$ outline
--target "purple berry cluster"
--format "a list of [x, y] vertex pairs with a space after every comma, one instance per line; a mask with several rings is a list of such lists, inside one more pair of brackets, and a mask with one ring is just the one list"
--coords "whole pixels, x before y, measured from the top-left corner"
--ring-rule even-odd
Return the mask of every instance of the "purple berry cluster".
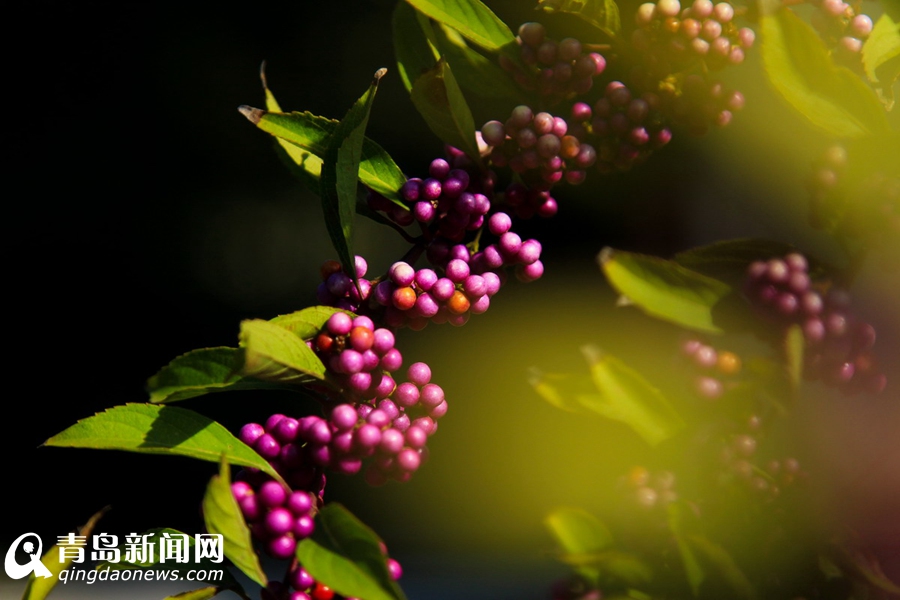
[[384, 308], [384, 322], [393, 327], [408, 326], [416, 331], [424, 328], [429, 321], [440, 324], [448, 322], [456, 326], [464, 325], [471, 314], [481, 314], [488, 309], [491, 297], [499, 291], [502, 282], [500, 276], [490, 271], [482, 271], [479, 275], [472, 272], [469, 248], [461, 244], [449, 246], [440, 239], [429, 247], [429, 257], [443, 264], [443, 277], [431, 268], [416, 269], [402, 260], [391, 265], [387, 278], [377, 284], [372, 295], [374, 303]]
[[504, 69], [512, 74], [515, 80], [523, 89], [538, 92], [545, 104], [551, 105], [573, 96], [587, 93], [593, 87], [593, 79], [606, 69], [606, 60], [601, 54], [589, 50], [577, 39], [568, 37], [558, 42], [547, 37], [546, 29], [541, 23], [529, 22], [521, 25], [518, 31], [517, 41], [520, 46], [521, 61], [529, 70], [522, 70], [520, 66], [503, 55], [500, 60], [500, 64]]
[[432, 161], [429, 167], [429, 177], [425, 179], [411, 178], [400, 188], [400, 195], [410, 208], [414, 220], [426, 225], [436, 223], [438, 235], [451, 240], [461, 240], [468, 231], [474, 231], [480, 228], [491, 206], [488, 198], [484, 193], [470, 191], [470, 177], [468, 172], [461, 168], [452, 168], [447, 160], [439, 158]]
[[593, 147], [573, 135], [567, 135], [568, 125], [564, 118], [545, 112], [536, 113], [525, 104], [514, 108], [505, 123], [496, 120], [488, 121], [482, 126], [481, 135], [490, 150], [489, 157], [493, 165], [500, 167], [508, 166], [514, 173], [521, 175], [532, 188], [547, 189], [564, 178], [571, 184], [581, 183], [585, 177], [585, 170], [593, 165], [596, 159], [596, 153]]
[[[295, 561], [289, 569], [286, 581], [270, 581], [262, 593], [262, 600], [362, 600], [354, 597], [346, 597], [337, 593], [328, 586], [317, 580], [301, 565]], [[392, 579], [399, 580], [402, 575], [402, 568], [399, 562], [392, 558], [388, 557], [386, 548], [382, 543], [382, 553], [384, 554], [387, 568]]]
[[782, 258], [754, 262], [748, 268], [744, 292], [760, 314], [767, 319], [785, 326], [796, 324], [801, 326], [806, 343], [805, 360], [806, 377], [820, 379], [850, 392], [865, 390], [874, 393], [882, 391], [886, 384], [886, 376], [879, 372], [872, 350], [877, 334], [871, 325], [855, 317], [850, 311], [849, 294], [833, 288], [824, 294], [812, 284], [808, 270], [808, 262], [802, 254], [792, 253]]
[[710, 127], [726, 127], [731, 121], [735, 113], [743, 109], [746, 100], [741, 92], [728, 88], [722, 83], [697, 74], [693, 74], [684, 78], [680, 92], [670, 89], [661, 90], [662, 110], [672, 122], [687, 127], [688, 131], [695, 135], [704, 135]]
[[682, 352], [691, 364], [693, 368], [693, 388], [696, 394], [702, 398], [709, 400], [717, 400], [730, 388], [736, 385], [735, 377], [740, 373], [742, 366], [742, 360], [733, 352], [720, 350], [697, 339], [689, 339], [682, 344]]
[[857, 12], [852, 5], [841, 0], [808, 0], [815, 8], [811, 16], [811, 23], [829, 45], [845, 55], [852, 55], [858, 59], [864, 41], [873, 30], [873, 21], [868, 15]]
[[715, 4], [710, 0], [696, 0], [683, 10], [678, 0], [659, 0], [655, 4], [650, 2], [640, 5], [635, 16], [636, 29], [632, 33], [632, 44], [650, 64], [651, 71], [662, 77], [674, 72], [680, 71], [701, 60], [708, 69], [717, 69], [742, 63], [745, 57], [745, 51], [753, 45], [755, 38], [753, 30], [746, 27], [737, 27], [734, 22], [735, 10], [727, 1]]
[[320, 270], [322, 281], [317, 287], [316, 292], [317, 301], [322, 305], [331, 306], [356, 313], [360, 313], [365, 306], [372, 286], [371, 282], [364, 278], [368, 269], [367, 261], [363, 257], [356, 255], [355, 260], [355, 274], [352, 276], [344, 271], [340, 263], [334, 260], [325, 261]]
[[396, 384], [389, 374], [402, 366], [402, 355], [396, 347], [394, 334], [387, 328], [376, 328], [372, 319], [366, 316], [352, 317], [345, 313], [335, 313], [329, 319], [323, 329], [310, 343], [329, 371], [339, 383], [346, 398], [387, 398]]
[[759, 456], [759, 432], [762, 427], [762, 418], [753, 414], [747, 421], [745, 430], [731, 435], [721, 448], [719, 459], [724, 468], [720, 475], [720, 483], [737, 482], [751, 493], [759, 496], [765, 501], [770, 502], [775, 500], [781, 495], [782, 491], [806, 480], [808, 474], [801, 469], [799, 461], [795, 458], [790, 456], [766, 460]]
[[549, 191], [535, 188], [530, 188], [520, 182], [512, 182], [505, 190], [497, 202], [508, 215], [513, 215], [522, 219], [529, 219], [537, 215], [543, 218], [550, 218], [558, 212], [558, 205], [556, 200]]
[[275, 480], [267, 479], [256, 488], [247, 480], [236, 481], [232, 486], [232, 492], [251, 531], [253, 538], [263, 545], [270, 556], [279, 559], [288, 559], [294, 555], [297, 542], [310, 536], [314, 530], [314, 516], [316, 501], [308, 491], [291, 491]]
[[573, 129], [578, 136], [585, 130], [588, 140], [593, 142], [597, 149], [596, 169], [602, 173], [629, 170], [632, 166], [642, 163], [654, 151], [668, 143], [672, 137], [672, 132], [665, 124], [665, 120], [660, 111], [660, 97], [653, 93], [636, 94], [621, 81], [612, 81], [604, 88], [604, 95], [591, 106], [581, 103], [573, 106], [572, 117], [576, 125]]

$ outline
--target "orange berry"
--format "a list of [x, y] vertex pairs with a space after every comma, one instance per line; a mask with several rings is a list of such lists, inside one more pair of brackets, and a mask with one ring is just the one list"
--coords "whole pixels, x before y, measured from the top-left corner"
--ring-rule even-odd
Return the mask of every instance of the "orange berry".
[[729, 375], [734, 375], [740, 372], [742, 364], [740, 358], [734, 353], [726, 351], [722, 351], [718, 353], [717, 365], [718, 369], [724, 374]]
[[330, 275], [340, 272], [342, 269], [341, 265], [338, 261], [334, 260], [326, 260], [320, 268], [320, 273], [323, 281], [326, 281]]
[[466, 313], [470, 307], [470, 302], [469, 300], [462, 291], [456, 290], [447, 302], [447, 308], [452, 314], [459, 315]]
[[395, 289], [392, 295], [392, 301], [394, 306], [398, 309], [404, 311], [411, 309], [415, 305], [417, 297], [415, 290], [409, 286]]

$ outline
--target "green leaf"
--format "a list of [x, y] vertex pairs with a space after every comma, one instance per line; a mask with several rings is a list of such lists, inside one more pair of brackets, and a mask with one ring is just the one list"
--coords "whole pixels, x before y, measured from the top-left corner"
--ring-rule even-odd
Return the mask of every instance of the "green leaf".
[[210, 393], [231, 390], [266, 389], [295, 389], [290, 387], [241, 376], [244, 360], [244, 353], [242, 349], [222, 347], [193, 350], [176, 358], [147, 381], [147, 386], [151, 403], [170, 403]]
[[789, 381], [793, 390], [798, 390], [802, 382], [804, 361], [805, 338], [801, 326], [796, 324], [790, 326], [786, 332], [785, 341], [785, 347], [786, 365]]
[[241, 322], [240, 341], [245, 353], [243, 375], [280, 383], [305, 383], [315, 380], [325, 380], [325, 368], [321, 361], [299, 336], [278, 324], [259, 319], [254, 319]]
[[704, 558], [716, 571], [735, 594], [731, 597], [751, 600], [757, 597], [753, 585], [731, 556], [723, 547], [700, 535], [689, 535], [686, 540], [702, 554]]
[[[332, 136], [339, 126], [338, 121], [309, 113], [308, 111], [283, 113], [243, 106], [239, 109], [251, 122], [264, 131], [287, 143], [285, 149], [291, 160], [304, 170], [303, 180], [308, 176], [320, 180], [322, 159], [326, 153]], [[403, 205], [398, 193], [406, 178], [388, 153], [379, 145], [368, 138], [364, 138], [360, 155], [358, 178], [363, 184], [396, 203]], [[288, 148], [300, 150], [299, 154], [288, 152]]]
[[[75, 557], [70, 552], [64, 560], [61, 556], [61, 547], [57, 543], [41, 556], [41, 561], [50, 573], [51, 577], [38, 577], [34, 571], [30, 575], [21, 600], [44, 600], [50, 593], [59, 581], [59, 574], [72, 566]], [[85, 525], [78, 528], [73, 532], [75, 536], [90, 536], [97, 523], [110, 508], [106, 507], [92, 515]]]
[[464, 38], [457, 30], [445, 25], [441, 25], [434, 29], [441, 54], [448, 62], [461, 88], [482, 98], [504, 100], [507, 106], [527, 103], [527, 99], [508, 73], [486, 57], [469, 47]]
[[780, 95], [814, 125], [831, 134], [842, 137], [853, 137], [890, 129], [888, 120], [876, 94], [856, 75], [848, 69], [834, 64], [823, 42], [814, 29], [792, 11], [785, 8], [763, 16], [760, 23], [762, 60], [770, 82]]
[[639, 373], [611, 355], [603, 353], [595, 347], [586, 346], [581, 349], [589, 362], [591, 375], [600, 396], [584, 396], [579, 399], [584, 407], [603, 417], [621, 422], [629, 426], [649, 444], [655, 446], [673, 436], [686, 425], [684, 421], [661, 392], [653, 386]]
[[732, 290], [728, 285], [720, 281], [682, 267], [678, 263], [644, 255], [620, 251], [607, 247], [599, 254], [598, 261], [610, 284], [629, 301], [650, 315], [690, 329], [720, 334], [721, 329], [713, 323], [712, 308]]
[[513, 49], [518, 49], [514, 34], [488, 7], [478, 0], [407, 0], [407, 2], [429, 17], [439, 22], [444, 23], [455, 29], [477, 45], [487, 50], [508, 52], [512, 53]]
[[326, 227], [344, 270], [355, 278], [354, 256], [352, 251], [353, 239], [353, 225], [355, 214], [357, 188], [363, 144], [371, 107], [380, 81], [387, 70], [382, 68], [375, 73], [373, 80], [368, 89], [350, 109], [329, 137], [321, 174], [321, 198]]
[[[599, 552], [608, 549], [613, 543], [612, 535], [606, 526], [594, 516], [586, 511], [576, 508], [563, 507], [555, 510], [545, 518], [544, 523], [561, 548], [564, 555], [582, 555]], [[598, 581], [599, 573], [598, 569], [592, 566], [580, 566], [577, 571], [595, 585]]]
[[415, 81], [411, 93], [412, 101], [430, 128], [442, 141], [463, 151], [475, 161], [481, 161], [475, 137], [475, 125], [470, 109], [459, 87], [448, 63], [442, 58], [434, 67]]
[[891, 110], [893, 103], [893, 93], [892, 86], [900, 77], [900, 23], [894, 20], [889, 13], [885, 12], [876, 22], [862, 49], [862, 56], [864, 68], [869, 79], [872, 83], [877, 84], [882, 94], [886, 99], [887, 108]]
[[686, 578], [694, 596], [697, 596], [701, 585], [706, 578], [706, 574], [688, 542], [684, 529], [684, 507], [679, 503], [670, 503], [666, 508], [668, 526], [675, 540], [684, 569]]
[[219, 474], [212, 477], [206, 489], [202, 503], [203, 516], [206, 528], [209, 533], [222, 535], [224, 540], [224, 554], [234, 565], [253, 581], [264, 587], [268, 584], [266, 575], [260, 564], [258, 556], [254, 550], [250, 531], [245, 522], [239, 506], [231, 490], [230, 468], [228, 463], [223, 456]]
[[[312, 191], [317, 195], [321, 194], [319, 182], [322, 162], [320, 157], [280, 137], [274, 136], [276, 144], [276, 152], [291, 172], [303, 182]], [[264, 90], [266, 111], [277, 113], [283, 112], [273, 93], [269, 89], [265, 73], [265, 62], [263, 62], [260, 71], [261, 82]]]
[[313, 306], [291, 313], [273, 318], [269, 322], [291, 332], [299, 338], [305, 340], [309, 340], [316, 336], [333, 314], [340, 312], [355, 316], [352, 312], [326, 306]]
[[619, 8], [614, 0], [538, 0], [537, 8], [549, 14], [558, 13], [567, 13], [572, 14], [588, 22], [603, 31], [611, 37], [615, 37], [621, 28]]
[[434, 67], [439, 57], [439, 53], [429, 40], [421, 25], [420, 18], [421, 14], [408, 4], [401, 1], [396, 4], [392, 17], [392, 32], [395, 54], [401, 79], [407, 91], [411, 91], [414, 82], [420, 77]]
[[280, 480], [272, 466], [258, 454], [218, 423], [193, 411], [173, 406], [132, 403], [114, 407], [80, 421], [44, 442], [46, 446], [119, 450], [150, 454], [179, 455], [217, 463], [224, 454], [232, 464], [259, 469]]
[[180, 593], [173, 596], [170, 596], [163, 600], [208, 600], [214, 597], [224, 590], [223, 589], [215, 586], [210, 586]]
[[312, 576], [342, 595], [363, 598], [367, 600], [405, 600], [405, 595], [387, 571], [386, 558], [381, 551], [378, 536], [340, 504], [332, 503], [321, 508], [316, 518], [316, 526], [313, 535], [297, 544], [297, 559]]

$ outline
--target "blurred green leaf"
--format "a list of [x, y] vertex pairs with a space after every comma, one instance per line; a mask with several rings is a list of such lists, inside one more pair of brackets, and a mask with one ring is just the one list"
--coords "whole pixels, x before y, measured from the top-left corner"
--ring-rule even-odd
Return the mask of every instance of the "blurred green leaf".
[[[311, 114], [307, 111], [286, 113], [267, 111], [245, 106], [240, 109], [247, 118], [261, 129], [274, 136], [293, 163], [304, 172], [298, 176], [305, 181], [310, 177], [320, 182], [322, 159], [326, 153], [331, 137], [338, 127], [339, 121]], [[368, 138], [364, 138], [360, 156], [358, 178], [363, 184], [396, 203], [401, 205], [398, 191], [407, 179], [391, 157], [380, 145]]]
[[507, 25], [494, 14], [488, 7], [478, 0], [407, 0], [408, 3], [427, 16], [441, 23], [445, 23], [485, 50], [511, 52], [517, 48], [515, 37]]
[[529, 382], [538, 394], [552, 405], [565, 411], [584, 414], [588, 412], [580, 398], [584, 396], [596, 396], [596, 390], [590, 377], [580, 375], [545, 373], [536, 368], [531, 368], [529, 375]]
[[798, 390], [802, 382], [804, 361], [805, 339], [801, 325], [790, 325], [785, 336], [785, 346], [786, 366], [788, 374], [788, 379], [793, 390]]
[[[607, 527], [593, 515], [581, 509], [575, 508], [563, 507], [555, 510], [546, 517], [544, 523], [561, 548], [564, 555], [582, 555], [599, 552], [608, 549], [613, 543], [612, 536]], [[598, 583], [599, 571], [595, 566], [583, 565], [575, 567], [579, 573], [595, 585]]]
[[414, 83], [417, 79], [432, 69], [439, 58], [439, 54], [434, 46], [430, 41], [422, 27], [421, 20], [424, 16], [407, 3], [401, 1], [397, 3], [392, 15], [392, 32], [395, 54], [401, 79], [407, 91], [411, 91]]
[[463, 151], [475, 161], [480, 161], [475, 135], [474, 121], [471, 112], [448, 63], [442, 58], [434, 67], [414, 82], [411, 94], [412, 101], [432, 131], [444, 142]]
[[324, 583], [341, 595], [376, 600], [405, 600], [405, 595], [389, 574], [378, 536], [339, 503], [329, 503], [317, 513], [315, 530], [312, 536], [299, 542], [296, 557], [304, 567], [316, 580]]
[[250, 531], [245, 522], [239, 506], [231, 490], [230, 469], [228, 462], [222, 457], [219, 474], [212, 477], [207, 487], [202, 503], [203, 517], [207, 531], [212, 534], [222, 534], [224, 542], [224, 554], [236, 567], [254, 582], [264, 587], [267, 585], [267, 577], [260, 564], [258, 556], [254, 549]]
[[313, 306], [287, 314], [278, 316], [268, 321], [291, 332], [299, 338], [305, 340], [309, 340], [316, 336], [325, 325], [332, 315], [339, 312], [354, 316], [351, 312], [327, 306]]
[[600, 394], [596, 396], [583, 396], [579, 399], [584, 407], [603, 417], [621, 422], [629, 426], [649, 444], [655, 446], [673, 436], [685, 426], [683, 419], [660, 391], [649, 383], [642, 375], [613, 356], [591, 346], [584, 346], [582, 350], [589, 363], [593, 381]]
[[678, 502], [666, 505], [667, 523], [676, 543], [688, 583], [694, 596], [698, 595], [700, 587], [707, 576], [688, 542], [684, 528], [685, 511], [683, 506]]
[[831, 134], [842, 137], [852, 137], [889, 130], [887, 117], [875, 93], [860, 78], [847, 68], [835, 66], [824, 43], [814, 29], [788, 8], [784, 8], [763, 16], [760, 23], [762, 59], [769, 81], [785, 100], [816, 126]]
[[731, 291], [730, 285], [683, 267], [675, 262], [645, 255], [614, 250], [608, 247], [599, 254], [598, 261], [610, 284], [629, 301], [650, 315], [690, 329], [720, 334], [721, 329], [713, 323], [712, 308]]
[[246, 320], [241, 323], [240, 340], [245, 353], [243, 375], [280, 383], [307, 383], [313, 380], [325, 380], [325, 368], [321, 361], [303, 340], [290, 330], [275, 323], [258, 319]]
[[151, 403], [170, 403], [210, 393], [231, 390], [264, 389], [291, 389], [274, 383], [240, 376], [245, 362], [243, 349], [222, 347], [193, 350], [174, 359], [148, 380], [147, 385]]
[[875, 24], [862, 49], [862, 56], [864, 68], [869, 79], [873, 84], [877, 84], [889, 110], [893, 107], [893, 86], [900, 77], [900, 24], [886, 12], [879, 17]]
[[758, 597], [750, 581], [734, 560], [730, 553], [721, 546], [700, 535], [689, 535], [686, 540], [701, 553], [708, 564], [712, 566], [722, 579], [735, 594], [730, 597], [746, 600], [752, 600]]
[[572, 14], [584, 20], [605, 32], [609, 37], [614, 37], [621, 30], [620, 12], [615, 0], [538, 0], [538, 9], [550, 14], [557, 13], [567, 13]]
[[653, 579], [653, 571], [645, 562], [632, 553], [622, 551], [606, 550], [607, 551], [594, 552], [583, 554], [570, 554], [562, 557], [562, 561], [574, 567], [584, 569], [590, 568], [598, 573], [598, 582], [604, 582], [609, 581], [630, 586], [639, 586], [648, 584]]
[[[35, 571], [30, 574], [21, 600], [43, 600], [48, 596], [59, 581], [59, 574], [72, 566], [75, 556], [69, 552], [63, 560], [60, 545], [55, 544], [42, 555], [41, 561], [50, 573], [51, 577], [38, 577]], [[110, 508], [106, 507], [92, 515], [85, 525], [78, 528], [74, 531], [74, 536], [90, 536], [97, 523]]]
[[870, 586], [896, 596], [900, 596], [900, 587], [885, 575], [877, 557], [869, 550], [864, 549], [859, 543], [850, 541], [846, 540], [836, 540], [830, 547], [829, 557], [846, 573], [859, 581], [864, 582]]
[[44, 442], [45, 446], [118, 450], [149, 454], [178, 455], [217, 463], [225, 455], [232, 464], [260, 469], [276, 478], [281, 479], [271, 465], [258, 454], [228, 431], [223, 425], [193, 411], [173, 406], [133, 403], [113, 407], [82, 420]]

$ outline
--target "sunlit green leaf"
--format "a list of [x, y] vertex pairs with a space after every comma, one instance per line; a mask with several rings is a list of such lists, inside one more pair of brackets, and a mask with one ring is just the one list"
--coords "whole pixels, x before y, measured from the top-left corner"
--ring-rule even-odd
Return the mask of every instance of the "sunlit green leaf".
[[[62, 559], [61, 548], [60, 544], [55, 544], [42, 555], [41, 561], [50, 573], [50, 577], [38, 577], [34, 570], [30, 575], [23, 595], [21, 600], [43, 600], [48, 596], [59, 581], [59, 574], [71, 567], [75, 558], [75, 554], [69, 553]], [[97, 523], [110, 508], [106, 507], [91, 516], [87, 523], [74, 531], [74, 536], [90, 536]]]
[[877, 20], [862, 49], [863, 64], [867, 75], [871, 82], [878, 85], [890, 109], [893, 104], [893, 86], [900, 77], [900, 24], [886, 11]]
[[526, 103], [527, 99], [508, 73], [501, 68], [494, 62], [468, 46], [463, 36], [456, 30], [442, 24], [434, 29], [442, 56], [447, 60], [460, 87], [464, 90], [472, 93], [481, 98], [504, 100], [507, 106]]
[[316, 518], [316, 526], [313, 535], [298, 544], [297, 558], [304, 567], [316, 580], [324, 583], [342, 595], [375, 600], [405, 600], [405, 595], [388, 572], [385, 555], [381, 552], [378, 536], [340, 504], [331, 503], [321, 509]]
[[110, 408], [80, 421], [44, 442], [45, 446], [118, 450], [150, 454], [178, 455], [217, 463], [223, 455], [233, 464], [260, 469], [276, 478], [280, 478], [269, 463], [220, 424], [193, 411], [174, 406], [133, 403]]
[[644, 255], [605, 248], [598, 257], [602, 269], [612, 286], [632, 303], [650, 315], [695, 330], [717, 333], [722, 330], [713, 323], [712, 308], [732, 290], [727, 284], [683, 267], [675, 262]]
[[429, 40], [420, 23], [421, 14], [408, 4], [401, 1], [396, 4], [392, 17], [392, 32], [395, 56], [397, 60], [399, 74], [407, 91], [411, 90], [415, 81], [420, 77], [432, 69], [439, 58], [439, 54]]
[[434, 67], [415, 81], [411, 93], [413, 103], [424, 118], [429, 127], [442, 141], [463, 151], [472, 159], [480, 160], [475, 135], [475, 126], [471, 111], [446, 60], [441, 59]]
[[233, 390], [262, 389], [291, 389], [284, 386], [256, 379], [241, 376], [244, 362], [244, 354], [242, 349], [223, 347], [194, 350], [176, 358], [148, 380], [147, 385], [151, 403], [170, 403], [214, 392]]
[[349, 110], [329, 137], [326, 151], [324, 155], [321, 176], [321, 198], [326, 228], [345, 272], [355, 277], [354, 256], [352, 251], [355, 210], [357, 198], [357, 188], [363, 144], [371, 107], [381, 78], [386, 74], [386, 69], [380, 69], [376, 73], [368, 89]]
[[275, 323], [258, 319], [241, 322], [240, 341], [245, 353], [243, 375], [268, 381], [284, 383], [304, 383], [317, 379], [322, 381], [325, 377], [325, 368], [321, 361], [300, 337], [290, 330]]
[[313, 306], [291, 313], [278, 316], [269, 321], [274, 324], [291, 332], [301, 339], [306, 340], [312, 339], [325, 325], [333, 314], [340, 312], [352, 315], [349, 311], [326, 306]]
[[538, 0], [538, 8], [547, 13], [570, 13], [584, 20], [605, 32], [612, 37], [621, 30], [620, 14], [618, 6], [614, 0]]
[[[311, 114], [307, 111], [285, 113], [263, 110], [245, 106], [240, 109], [247, 118], [261, 129], [275, 136], [293, 162], [304, 170], [304, 177], [309, 176], [318, 180], [321, 176], [321, 167], [331, 136], [338, 127], [339, 121]], [[400, 203], [398, 192], [406, 178], [391, 157], [380, 145], [368, 138], [364, 138], [360, 159], [358, 178], [363, 184], [396, 203]]]
[[659, 389], [653, 386], [639, 373], [610, 354], [603, 353], [596, 348], [589, 346], [582, 349], [590, 365], [591, 376], [600, 396], [581, 396], [580, 401], [584, 407], [603, 417], [621, 422], [629, 426], [649, 444], [654, 446], [674, 436], [686, 424]]
[[262, 586], [267, 585], [267, 577], [260, 564], [259, 557], [254, 549], [250, 531], [245, 522], [239, 506], [231, 490], [230, 469], [228, 462], [222, 459], [220, 469], [220, 473], [212, 477], [206, 489], [202, 503], [204, 523], [208, 532], [212, 534], [222, 534], [224, 542], [224, 554], [237, 568], [253, 581]]
[[444, 23], [457, 30], [468, 39], [484, 49], [490, 50], [511, 52], [516, 45], [515, 37], [511, 30], [486, 6], [478, 0], [407, 0], [407, 2], [429, 17], [439, 22]]
[[822, 40], [812, 27], [789, 9], [784, 8], [762, 16], [760, 26], [762, 59], [770, 82], [783, 98], [813, 124], [827, 132], [842, 137], [851, 137], [888, 130], [889, 126], [886, 115], [875, 93], [858, 76], [848, 69], [834, 64]]

